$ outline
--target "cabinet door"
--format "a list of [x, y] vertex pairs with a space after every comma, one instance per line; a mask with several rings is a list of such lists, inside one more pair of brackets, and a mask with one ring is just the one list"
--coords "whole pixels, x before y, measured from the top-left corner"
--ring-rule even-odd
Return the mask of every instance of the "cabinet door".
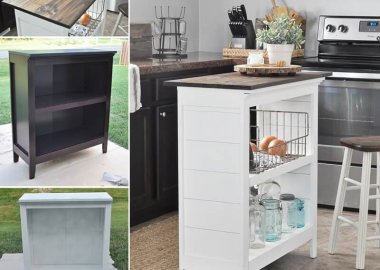
[[156, 110], [157, 134], [157, 173], [158, 195], [161, 205], [169, 211], [177, 209], [178, 205], [178, 153], [177, 110], [177, 104], [158, 106]]
[[131, 114], [130, 115], [130, 123], [131, 127], [130, 136], [130, 187], [131, 191], [130, 195], [131, 213], [131, 223], [138, 223], [141, 218], [138, 213], [142, 214], [145, 211], [141, 210], [148, 207], [154, 202], [156, 191], [156, 186], [154, 180], [154, 150], [153, 146], [154, 134], [153, 129], [154, 125], [153, 121], [154, 113], [153, 109], [149, 108], [143, 108], [136, 112]]

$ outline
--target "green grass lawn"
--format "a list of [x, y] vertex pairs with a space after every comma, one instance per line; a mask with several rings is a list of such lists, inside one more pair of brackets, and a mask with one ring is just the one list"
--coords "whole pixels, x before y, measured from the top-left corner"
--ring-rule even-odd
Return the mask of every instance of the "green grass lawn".
[[[112, 212], [111, 235], [110, 249], [111, 257], [115, 262], [114, 266], [119, 270], [128, 270], [128, 189], [122, 188], [124, 189], [56, 189], [48, 190], [48, 192], [107, 192], [113, 197]], [[5, 253], [22, 253], [21, 227], [20, 222], [20, 217], [18, 200], [24, 193], [37, 192], [41, 192], [40, 190], [34, 189], [0, 189], [0, 258]]]
[[[128, 148], [128, 66], [123, 66], [119, 65], [119, 56], [118, 54], [114, 56], [113, 79], [112, 86], [111, 107], [109, 133], [109, 139], [114, 142], [125, 148]], [[10, 94], [9, 71], [8, 59], [0, 59], [0, 124], [6, 124], [11, 122], [10, 109]]]

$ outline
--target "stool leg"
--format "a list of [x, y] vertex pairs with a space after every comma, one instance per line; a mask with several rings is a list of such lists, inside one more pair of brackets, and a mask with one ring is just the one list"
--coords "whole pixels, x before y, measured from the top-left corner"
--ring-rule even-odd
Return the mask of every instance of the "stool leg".
[[[377, 186], [376, 191], [376, 195], [380, 196], [380, 152], [378, 152], [377, 155], [377, 161], [376, 178], [376, 182]], [[377, 235], [380, 235], [380, 201], [378, 198], [376, 201], [376, 213], [377, 231]], [[377, 245], [380, 249], [380, 239], [377, 244]]]
[[331, 228], [328, 249], [328, 253], [334, 254], [336, 250], [336, 245], [337, 235], [339, 230], [340, 222], [338, 219], [338, 216], [342, 215], [347, 185], [347, 183], [344, 178], [349, 176], [349, 172], [351, 163], [353, 150], [349, 148], [345, 148], [344, 156], [343, 161], [338, 187], [336, 201], [334, 211], [332, 224]]
[[122, 18], [123, 15], [120, 11], [117, 19], [113, 30], [111, 35], [113, 36], [115, 35], [117, 30]]
[[358, 229], [357, 250], [356, 261], [356, 269], [364, 269], [365, 261], [366, 240], [367, 234], [368, 213], [369, 193], [370, 187], [370, 183], [371, 163], [372, 153], [368, 152], [363, 152], [363, 163], [361, 183], [360, 200], [359, 216]]

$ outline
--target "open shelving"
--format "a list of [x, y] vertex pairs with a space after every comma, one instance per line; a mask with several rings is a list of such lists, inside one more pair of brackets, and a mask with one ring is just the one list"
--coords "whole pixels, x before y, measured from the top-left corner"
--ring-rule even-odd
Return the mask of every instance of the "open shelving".
[[90, 50], [77, 50], [37, 51], [26, 51], [10, 52], [12, 115], [13, 141], [14, 147], [14, 161], [17, 162], [20, 157], [29, 164], [29, 177], [34, 179], [36, 164], [55, 158], [61, 155], [81, 150], [102, 143], [104, 153], [107, 152], [108, 132], [113, 56], [115, 52], [110, 51]]

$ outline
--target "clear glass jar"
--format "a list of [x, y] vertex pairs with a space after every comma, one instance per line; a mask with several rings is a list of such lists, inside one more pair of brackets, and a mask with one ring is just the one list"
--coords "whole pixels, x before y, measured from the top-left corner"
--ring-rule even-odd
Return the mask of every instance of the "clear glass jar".
[[247, 64], [250, 65], [259, 65], [264, 64], [264, 56], [262, 52], [260, 51], [252, 51], [254, 52], [249, 52], [249, 54], [247, 60]]
[[263, 199], [273, 199], [280, 200], [281, 190], [280, 184], [273, 180], [269, 180], [259, 184], [258, 189], [258, 193], [261, 197]]
[[305, 225], [305, 210], [304, 208], [305, 200], [301, 198], [296, 198], [296, 202], [297, 212], [297, 228], [303, 228]]
[[266, 225], [265, 240], [268, 242], [273, 242], [277, 241], [281, 239], [282, 229], [282, 213], [280, 201], [276, 199], [263, 199], [261, 202], [265, 209], [265, 221]]
[[295, 196], [292, 194], [281, 194], [280, 197], [281, 202], [282, 206], [282, 232], [287, 233], [291, 233], [296, 227], [297, 229], [297, 207], [295, 199]]
[[250, 202], [249, 212], [250, 232], [250, 248], [255, 249], [261, 248], [265, 247], [265, 233], [266, 229], [265, 224], [265, 208], [260, 204], [257, 196], [256, 195], [255, 199], [251, 199]]

